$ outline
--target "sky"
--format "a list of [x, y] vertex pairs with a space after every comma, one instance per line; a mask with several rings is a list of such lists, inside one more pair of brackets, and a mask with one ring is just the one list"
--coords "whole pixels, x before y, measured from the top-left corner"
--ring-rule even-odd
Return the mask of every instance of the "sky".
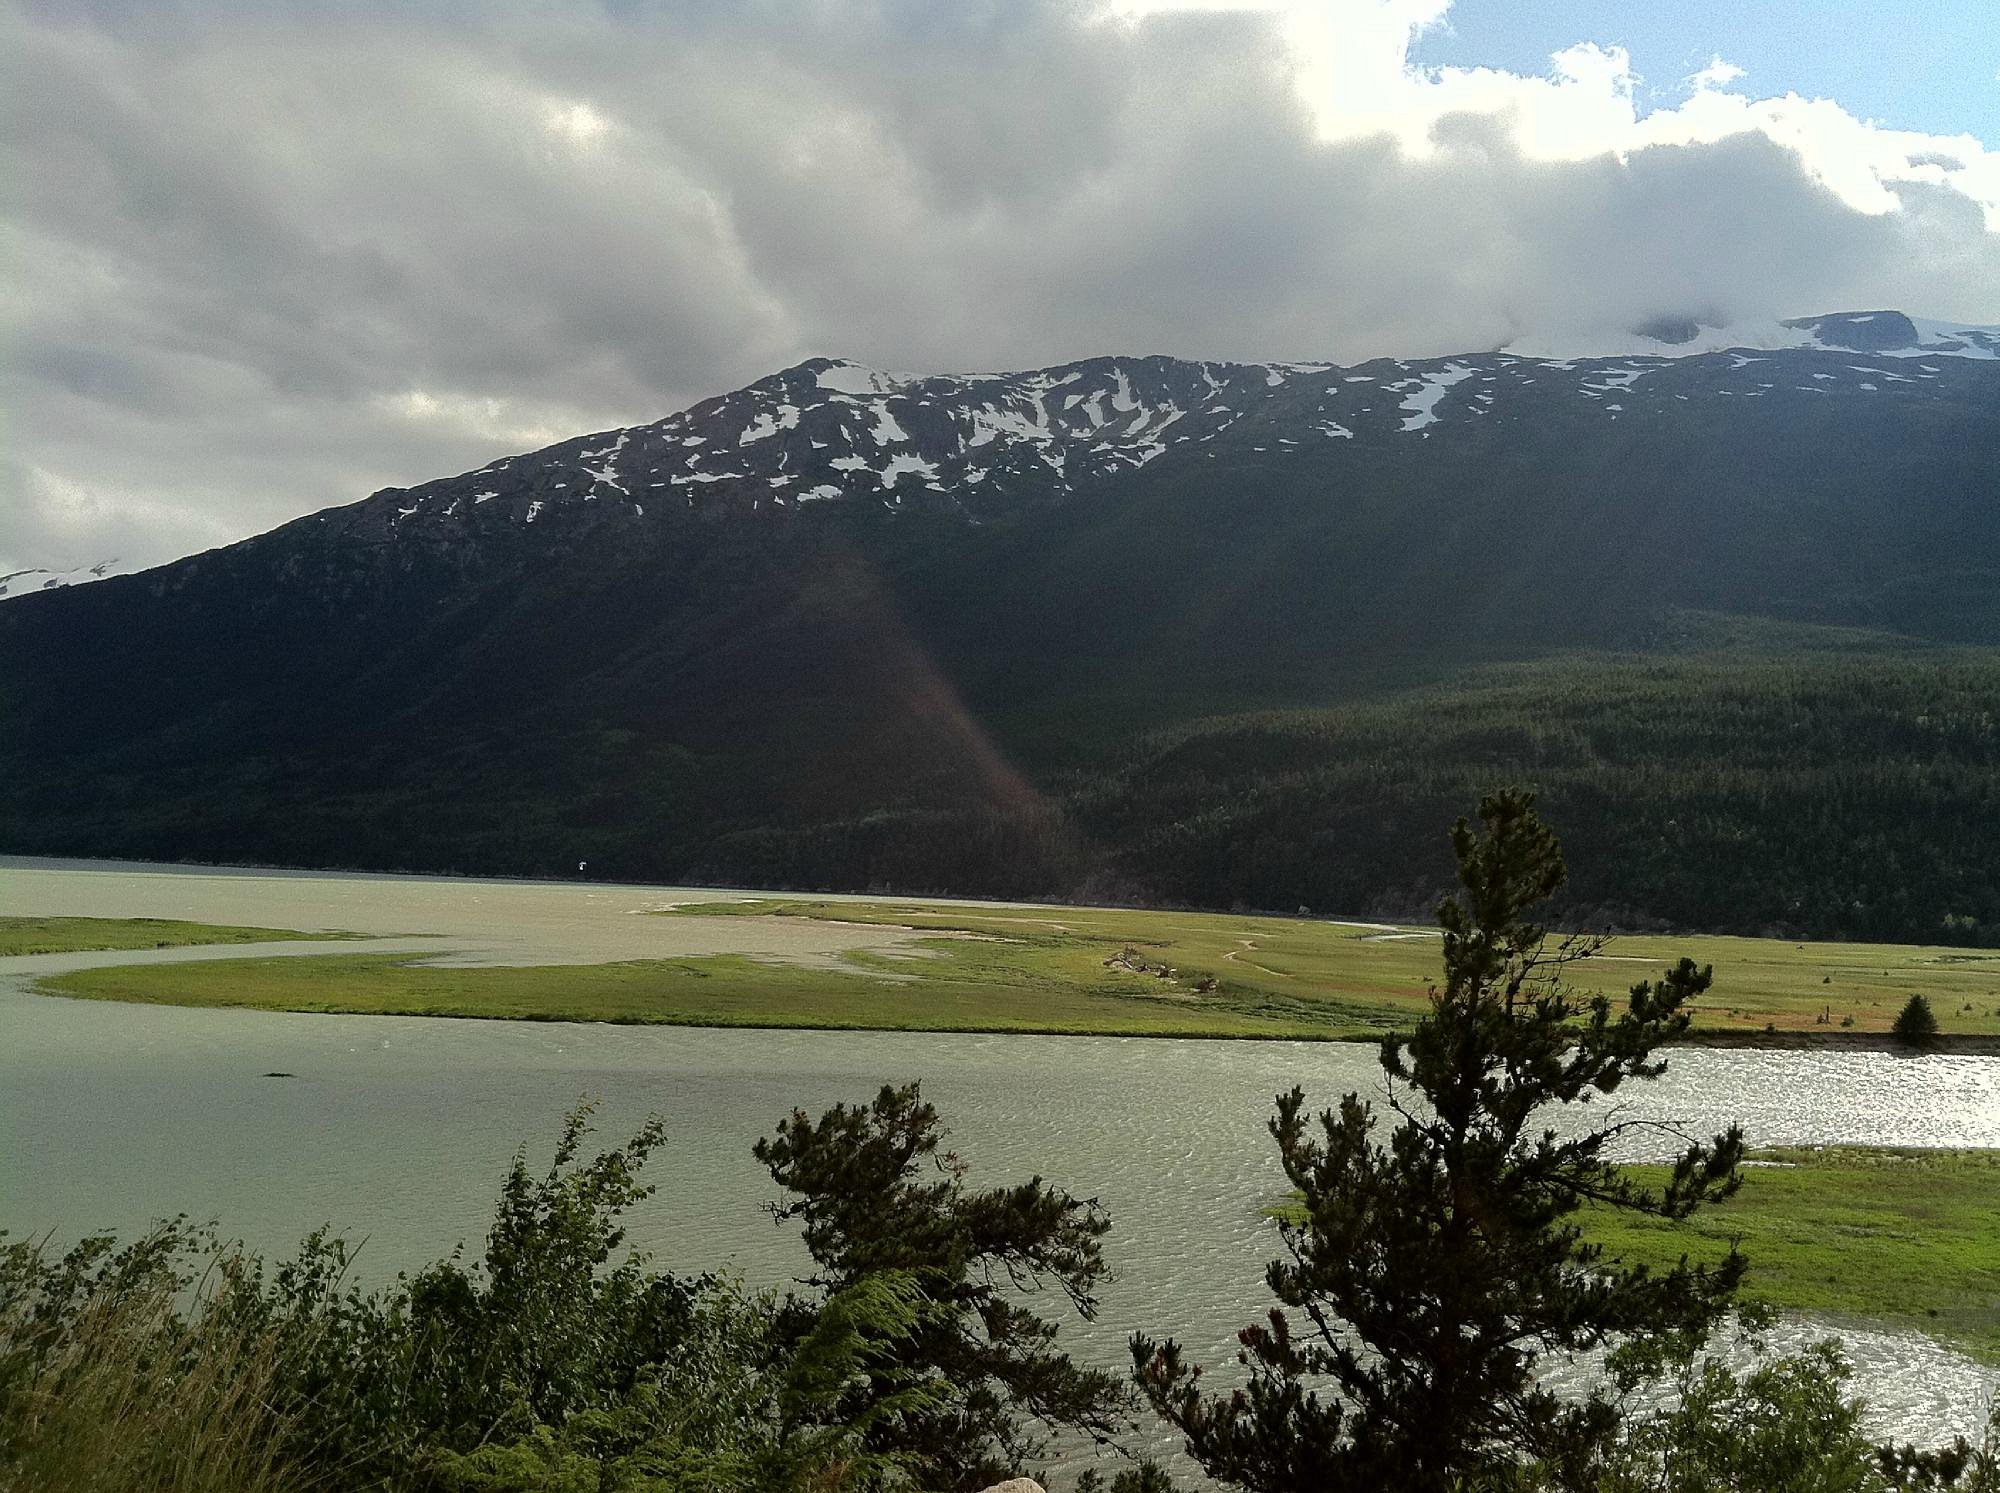
[[976, 0], [577, 0], [0, 1], [0, 569], [168, 560], [304, 514], [582, 433], [642, 422], [817, 354], [924, 372], [1019, 368], [1108, 353], [1270, 360], [1443, 356], [1527, 337], [1588, 339], [1668, 314], [1727, 322], [1886, 306], [1944, 319], [2000, 324], [2000, 6], [1982, 0]]

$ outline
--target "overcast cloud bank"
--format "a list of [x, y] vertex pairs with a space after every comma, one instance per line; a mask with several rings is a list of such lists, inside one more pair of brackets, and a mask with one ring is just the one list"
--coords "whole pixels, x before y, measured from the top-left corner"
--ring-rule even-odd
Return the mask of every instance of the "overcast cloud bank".
[[1445, 17], [1445, 0], [1357, 0], [1317, 5], [831, 4], [746, 7], [216, 4], [182, 8], [40, 5], [15, 13], [0, 70], [0, 115], [17, 169], [3, 215], [7, 252], [0, 568], [171, 556], [235, 539], [308, 511], [595, 429], [640, 422], [817, 353], [921, 370], [1020, 368], [1109, 352], [1274, 361], [1444, 355], [1532, 337], [1574, 340], [1671, 315], [1725, 321], [1888, 306], [1966, 322], [2000, 322], [2000, 151], [1856, 120], [1833, 101], [1759, 97], [1723, 58], [1683, 82], [1678, 106], [1640, 113], [1624, 54], [1586, 41], [1554, 57], [1547, 76], [1409, 67], [1411, 37]]

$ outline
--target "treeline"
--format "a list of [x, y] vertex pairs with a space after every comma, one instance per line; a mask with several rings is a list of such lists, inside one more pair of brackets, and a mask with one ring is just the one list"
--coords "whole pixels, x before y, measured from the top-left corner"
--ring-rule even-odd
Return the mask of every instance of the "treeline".
[[2000, 662], [1984, 655], [1733, 659], [1575, 658], [1487, 671], [1464, 682], [1337, 710], [1226, 718], [1162, 732], [1072, 790], [1075, 818], [1115, 851], [1115, 864], [1163, 898], [1206, 905], [1424, 916], [1449, 879], [1420, 831], [1493, 780], [1532, 783], [1584, 869], [1563, 896], [1562, 914], [1580, 923], [1799, 936], [1977, 943], [2000, 943], [2000, 872], [1989, 850], [2000, 834]]
[[695, 878], [757, 886], [1147, 901], [1202, 907], [1426, 918], [1450, 883], [1450, 866], [1428, 829], [1495, 780], [1532, 784], [1584, 867], [1557, 908], [1564, 920], [1597, 926], [1992, 945], [2000, 936], [2000, 656], [1970, 654], [1692, 658], [1601, 654], [1489, 669], [1450, 683], [1332, 709], [1223, 716], [1160, 729], [1083, 763], [1042, 773], [1043, 797], [1029, 806], [891, 809], [813, 824], [769, 824], [715, 836], [679, 864]]

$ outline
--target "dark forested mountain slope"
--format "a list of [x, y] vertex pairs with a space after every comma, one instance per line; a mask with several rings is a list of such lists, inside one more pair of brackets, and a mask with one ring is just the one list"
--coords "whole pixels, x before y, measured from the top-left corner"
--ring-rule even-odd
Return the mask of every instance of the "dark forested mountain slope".
[[[1028, 374], [916, 379], [818, 359], [649, 426], [589, 437], [303, 519], [260, 537], [152, 571], [0, 601], [0, 845], [10, 850], [545, 873], [589, 859], [593, 873], [979, 892], [1107, 892], [1290, 907], [1423, 894], [1413, 867], [1295, 834], [1253, 874], [1228, 859], [1286, 815], [1377, 825], [1371, 845], [1431, 832], [1436, 805], [1489, 774], [1538, 774], [1597, 819], [1671, 811], [1691, 761], [1755, 757], [1768, 782], [1705, 808], [1753, 839], [1826, 777], [1791, 776], [1780, 746], [1805, 734], [1849, 801], [1888, 791], [1867, 773], [1899, 760], [1922, 779], [1926, 736], [1843, 742], [1846, 716], [1715, 704], [1779, 686], [1767, 663], [1687, 668], [1582, 780], [1527, 752], [1440, 743], [1437, 684], [1478, 666], [1595, 650], [1536, 677], [1606, 689], [1648, 651], [1748, 659], [1832, 648], [1811, 667], [1897, 678], [1934, 650], [1953, 648], [1953, 709], [1984, 708], [1983, 645], [2000, 645], [2000, 364], [1993, 335], [1873, 313], [1779, 328], [1766, 347], [1547, 360], [1500, 353], [1342, 368], [1107, 358]], [[1742, 925], [1749, 908], [1625, 858], [1631, 881], [1585, 890], [1621, 916]], [[1753, 916], [1838, 932], [2000, 924], [2000, 906], [1833, 909], [1810, 887]], [[1356, 778], [1349, 729], [1291, 732], [1287, 756], [1259, 767], [1270, 732], [1215, 718], [1370, 701], [1369, 771]], [[1167, 729], [1191, 729], [1236, 765], [1162, 781], [1140, 769]], [[1966, 814], [1982, 748], [1954, 736], [1952, 766], [1923, 780]]]

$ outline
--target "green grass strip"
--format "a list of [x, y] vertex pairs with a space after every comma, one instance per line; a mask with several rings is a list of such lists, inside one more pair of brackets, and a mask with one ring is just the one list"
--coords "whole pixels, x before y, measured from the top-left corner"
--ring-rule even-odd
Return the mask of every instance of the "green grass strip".
[[[1760, 1149], [1737, 1195], [1682, 1222], [1667, 1222], [1590, 1204], [1580, 1216], [1587, 1237], [1605, 1246], [1608, 1258], [1665, 1270], [1685, 1257], [1695, 1262], [1719, 1262], [1733, 1240], [1749, 1260], [1742, 1296], [1782, 1310], [1923, 1333], [1942, 1339], [1986, 1362], [2000, 1363], [2000, 1150], [1843, 1147]], [[1654, 1186], [1664, 1182], [1670, 1169], [1638, 1165], [1631, 1173]], [[1297, 1219], [1301, 1212], [1295, 1200], [1266, 1210], [1277, 1219]]]
[[144, 918], [42, 917], [0, 917], [0, 957], [298, 940], [335, 940], [361, 936], [349, 933], [216, 925], [189, 921]]
[[1060, 980], [982, 977], [976, 964], [953, 963], [943, 970], [879, 955], [853, 955], [853, 969], [827, 969], [724, 956], [583, 966], [453, 968], [423, 966], [408, 954], [292, 957], [116, 967], [60, 974], [43, 979], [37, 988], [52, 994], [97, 999], [297, 1011], [756, 1027], [1176, 1036], [1357, 1036], [1375, 1028], [1373, 1015], [1329, 1002], [1306, 1014], [1207, 1004], [1178, 995], [1162, 995], [1148, 976], [1116, 975], [1083, 990]]

